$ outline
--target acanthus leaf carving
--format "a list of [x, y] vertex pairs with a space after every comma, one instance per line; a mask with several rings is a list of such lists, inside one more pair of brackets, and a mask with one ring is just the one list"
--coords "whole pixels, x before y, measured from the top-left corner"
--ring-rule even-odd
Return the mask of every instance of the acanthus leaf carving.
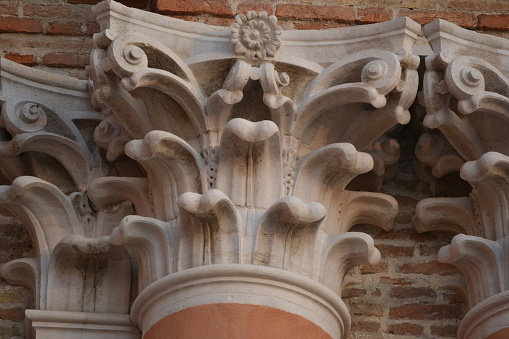
[[[182, 257], [180, 269], [208, 264], [225, 264], [241, 262], [242, 248], [241, 238], [242, 234], [240, 219], [233, 203], [225, 194], [218, 190], [212, 189], [201, 195], [197, 193], [188, 192], [181, 195], [178, 200], [181, 222], [185, 226], [181, 228], [180, 256]], [[188, 260], [189, 264], [184, 264], [182, 260]]]
[[254, 264], [290, 270], [311, 277], [317, 274], [311, 270], [316, 267], [315, 261], [316, 256], [315, 249], [319, 243], [320, 232], [319, 227], [326, 214], [326, 209], [322, 204], [314, 202], [304, 203], [299, 199], [293, 196], [288, 196], [276, 202], [266, 211], [261, 220], [257, 235], [255, 252], [253, 259]]
[[149, 191], [154, 216], [159, 219], [164, 220], [170, 220], [176, 218], [178, 215], [176, 200], [179, 195], [186, 192], [194, 192], [201, 193], [206, 186], [206, 181], [204, 177], [202, 159], [190, 145], [175, 135], [161, 131], [153, 131], [148, 133], [143, 140], [134, 140], [129, 142], [126, 146], [126, 154], [137, 161], [144, 166], [147, 171], [147, 178], [149, 182]]
[[117, 314], [128, 313], [129, 309], [130, 286], [131, 282], [130, 276], [131, 264], [128, 253], [124, 248], [111, 245], [109, 237], [88, 238], [78, 235], [71, 235], [61, 240], [53, 251], [48, 270], [48, 289], [46, 306], [48, 310], [78, 312], [117, 313]]
[[323, 250], [320, 278], [321, 282], [332, 290], [338, 293], [342, 291], [345, 275], [350, 269], [358, 265], [365, 264], [374, 264], [378, 263], [381, 257], [379, 250], [374, 247], [373, 239], [369, 236], [363, 233], [355, 232], [349, 232], [333, 235], [329, 235], [326, 239], [326, 243]]
[[[233, 119], [226, 124], [221, 140], [221, 145], [219, 153], [217, 188], [227, 194], [236, 205], [259, 208], [267, 208], [275, 201], [281, 198], [282, 185], [281, 181], [282, 175], [280, 147], [280, 135], [277, 127], [272, 121], [265, 121], [253, 123], [243, 119]], [[237, 186], [230, 183], [233, 182], [246, 182]]]
[[127, 216], [122, 221], [118, 227], [114, 229], [111, 235], [111, 243], [115, 245], [123, 246], [129, 250], [132, 256], [136, 259], [138, 267], [138, 290], [141, 291], [148, 285], [172, 272], [177, 271], [177, 255], [175, 255], [175, 248], [178, 249], [176, 245], [173, 249], [169, 246], [175, 244], [174, 239], [179, 234], [173, 234], [176, 230], [168, 223], [152, 218], [133, 216]]
[[[331, 324], [323, 327], [340, 339], [348, 333], [350, 319], [339, 297], [347, 270], [361, 263], [375, 263], [381, 258], [370, 236], [346, 233], [356, 223], [369, 223], [390, 230], [397, 208], [396, 200], [379, 193], [353, 192], [346, 188], [355, 178], [372, 170], [377, 179], [374, 188], [393, 174], [399, 157], [399, 144], [384, 134], [395, 125], [409, 122], [408, 109], [416, 92], [418, 58], [410, 53], [419, 29], [409, 18], [378, 26], [376, 36], [355, 33], [355, 29], [325, 32], [325, 45], [316, 48], [314, 31], [300, 39], [290, 31], [288, 43], [281, 44], [282, 31], [273, 15], [251, 13], [237, 18], [232, 30], [185, 22], [131, 9], [108, 0], [94, 7], [103, 32], [95, 35], [88, 83], [92, 104], [101, 114], [77, 115], [87, 126], [72, 132], [94, 131], [94, 139], [51, 137], [47, 145], [61, 144], [52, 156], [63, 161], [67, 155], [57, 154], [64, 145], [74, 166], [86, 169], [70, 192], [55, 189], [53, 196], [38, 193], [38, 203], [52, 206], [34, 217], [30, 199], [13, 203], [2, 195], [11, 189], [1, 187], [0, 202], [12, 207], [27, 223], [33, 222], [37, 241], [44, 239], [43, 229], [53, 221], [68, 228], [51, 238], [49, 249], [37, 258], [42, 278], [39, 290], [67, 285], [71, 303], [68, 308], [54, 293], [43, 298], [48, 307], [69, 312], [128, 313], [129, 286], [123, 285], [114, 294], [121, 302], [116, 310], [111, 304], [79, 299], [83, 292], [77, 272], [85, 269], [84, 286], [100, 279], [105, 290], [114, 289], [112, 275], [124, 278], [138, 271], [137, 312], [164, 283], [210, 272], [227, 283], [275, 280], [270, 288], [293, 296], [302, 285], [311, 290], [310, 297], [326, 296], [322, 308]], [[22, 129], [12, 140], [34, 140], [26, 143], [26, 152], [39, 152], [37, 133], [48, 133], [45, 129], [28, 132]], [[123, 263], [102, 277], [86, 273], [96, 265], [114, 265], [109, 259]], [[133, 272], [129, 272], [124, 247], [135, 260]], [[133, 319], [145, 334], [148, 324], [134, 315]], [[290, 278], [300, 277], [286, 289], [279, 286]], [[107, 151], [86, 150], [89, 144]], [[125, 23], [136, 27], [126, 33]], [[110, 168], [102, 168], [104, 155]], [[93, 293], [102, 293], [100, 285]]]

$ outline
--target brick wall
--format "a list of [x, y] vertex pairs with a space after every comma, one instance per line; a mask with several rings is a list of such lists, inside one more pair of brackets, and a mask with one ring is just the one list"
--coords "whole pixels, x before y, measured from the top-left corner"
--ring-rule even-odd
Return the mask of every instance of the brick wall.
[[352, 332], [348, 339], [390, 339], [431, 338], [429, 339], [455, 338], [459, 322], [465, 312], [465, 302], [462, 294], [442, 287], [449, 281], [461, 276], [458, 270], [451, 265], [439, 263], [436, 258], [440, 247], [450, 244], [453, 235], [442, 232], [430, 232], [423, 234], [416, 233], [412, 224], [417, 201], [430, 197], [429, 189], [416, 178], [413, 169], [415, 144], [418, 136], [411, 124], [405, 126], [394, 136], [400, 143], [402, 152], [397, 177], [382, 186], [382, 192], [392, 195], [398, 201], [399, 210], [393, 231], [387, 232], [374, 227], [358, 226], [354, 230], [369, 233], [375, 240], [376, 247], [381, 251], [382, 261], [375, 266], [360, 266], [350, 271], [350, 276], [361, 281], [344, 289], [343, 299], [352, 313]]
[[[505, 0], [310, 0], [284, 1], [280, 0], [254, 1], [232, 0], [122, 0], [125, 5], [153, 11], [187, 20], [196, 21], [217, 25], [229, 25], [234, 15], [253, 9], [259, 11], [264, 10], [277, 15], [284, 29], [318, 29], [347, 26], [385, 21], [407, 15], [423, 25], [437, 18], [444, 18], [463, 27], [509, 37], [509, 15], [500, 13], [509, 13], [509, 1]], [[0, 55], [25, 65], [52, 68], [80, 78], [85, 78], [84, 67], [89, 63], [88, 58], [92, 43], [91, 35], [98, 29], [89, 6], [98, 0], [24, 0], [20, 1], [0, 0]]]
[[[5, 280], [0, 277], [0, 338], [5, 339], [20, 339], [25, 338], [24, 313], [25, 308], [34, 308], [34, 299], [33, 294], [29, 289], [17, 286], [10, 286]], [[34, 254], [29, 236], [20, 221], [13, 217], [0, 215], [0, 265], [14, 259], [26, 257], [34, 257]]]
[[[400, 209], [394, 231], [388, 232], [361, 226], [357, 229], [370, 233], [381, 251], [383, 260], [377, 266], [364, 266], [353, 270], [350, 275], [359, 281], [346, 289], [343, 296], [352, 314], [353, 330], [350, 338], [454, 338], [460, 318], [465, 313], [462, 296], [441, 286], [460, 274], [454, 268], [437, 262], [438, 248], [450, 243], [451, 235], [440, 233], [418, 235], [413, 229], [412, 220], [417, 201], [429, 196], [428, 190], [416, 178], [412, 169], [415, 135], [409, 125], [399, 135], [403, 150], [399, 173], [396, 179], [384, 185], [383, 192], [393, 195], [399, 201]], [[187, 20], [226, 26], [231, 23], [234, 14], [253, 9], [257, 11], [264, 10], [277, 15], [284, 29], [318, 29], [379, 22], [407, 15], [423, 25], [437, 18], [444, 18], [463, 27], [509, 38], [509, 14], [509, 0], [349, 0], [246, 1], [238, 0], [125, 0], [124, 4], [153, 11]], [[46, 68], [81, 78], [85, 77], [84, 71], [92, 45], [92, 34], [98, 31], [90, 7], [97, 0], [0, 0], [0, 55], [26, 65]], [[24, 338], [23, 309], [33, 307], [33, 298], [27, 289], [10, 286], [0, 278], [0, 338]], [[29, 238], [21, 225], [15, 219], [3, 218], [0, 223], [0, 264], [12, 259], [33, 255]]]

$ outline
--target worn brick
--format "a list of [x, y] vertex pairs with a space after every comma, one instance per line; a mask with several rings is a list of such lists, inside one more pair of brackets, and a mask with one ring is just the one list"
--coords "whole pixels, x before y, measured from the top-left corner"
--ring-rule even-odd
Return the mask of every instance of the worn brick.
[[281, 18], [292, 19], [302, 19], [325, 20], [332, 20], [346, 22], [354, 22], [356, 18], [354, 7], [348, 6], [331, 6], [309, 5], [281, 4], [277, 6], [276, 15]]
[[406, 246], [386, 245], [377, 245], [377, 247], [380, 251], [382, 255], [382, 257], [409, 257], [413, 256], [414, 252], [414, 247], [410, 246]]
[[82, 35], [86, 33], [87, 33], [87, 28], [80, 24], [75, 23], [71, 22], [62, 23], [60, 22], [53, 22], [49, 24], [47, 29], [47, 33], [51, 34], [55, 34], [78, 35]]
[[345, 299], [358, 297], [366, 295], [366, 291], [365, 289], [357, 288], [350, 287], [345, 289], [342, 294], [342, 298]]
[[34, 19], [29, 18], [7, 17], [0, 17], [0, 32], [9, 32], [32, 33], [37, 33], [42, 32], [43, 27], [42, 22]]
[[381, 327], [380, 322], [372, 321], [353, 321], [351, 327], [351, 332], [361, 332], [376, 333], [380, 333], [381, 331]]
[[157, 3], [157, 11], [163, 14], [203, 14], [203, 13], [221, 16], [232, 16], [232, 11], [229, 2], [226, 0], [204, 0], [206, 1], [198, 0], [159, 0]]
[[3, 320], [15, 321], [16, 322], [23, 321], [25, 317], [25, 310], [23, 309], [0, 309], [0, 319]]
[[37, 17], [42, 19], [47, 18], [51, 19], [51, 21], [55, 21], [58, 19], [78, 21], [94, 21], [95, 17], [90, 7], [91, 6], [59, 6], [55, 5], [51, 6], [45, 5], [26, 5], [23, 9], [24, 15], [30, 17]]
[[509, 11], [509, 2], [506, 0], [450, 0], [447, 4], [447, 8], [452, 9], [459, 10], [472, 11], [495, 12]]
[[295, 22], [293, 26], [294, 29], [304, 30], [317, 30], [335, 28], [348, 27], [351, 25], [336, 21], [316, 21], [311, 21]]
[[[147, 7], [150, 1], [151, 0], [119, 0], [117, 1], [129, 7], [132, 7], [139, 8], [143, 9]], [[102, 0], [68, 0], [68, 3], [73, 4], [95, 4], [101, 1]]]
[[211, 25], [220, 26], [228, 26], [233, 22], [231, 18], [218, 17], [207, 15], [201, 15], [197, 16], [189, 15], [172, 15], [173, 18], [181, 19], [183, 20], [202, 23]]
[[384, 306], [382, 305], [367, 301], [365, 302], [359, 302], [351, 303], [350, 306], [350, 311], [354, 314], [358, 315], [371, 316], [379, 316], [377, 317], [383, 316], [384, 312]]
[[377, 273], [386, 272], [388, 269], [388, 262], [385, 260], [381, 260], [378, 264], [374, 265], [362, 265], [360, 266], [360, 270], [362, 274], [373, 274]]
[[430, 288], [422, 287], [399, 286], [391, 289], [388, 295], [392, 298], [400, 299], [421, 298], [435, 298], [436, 294], [434, 290]]
[[455, 339], [457, 332], [458, 328], [457, 326], [449, 325], [432, 325], [431, 328], [431, 334], [435, 336], [446, 337], [454, 337]]
[[13, 288], [15, 289], [10, 288], [5, 290], [0, 290], [0, 304], [12, 304], [19, 303], [26, 304], [30, 302], [30, 292], [27, 290], [23, 288]]
[[423, 332], [424, 328], [422, 325], [409, 323], [404, 323], [402, 324], [392, 324], [388, 326], [388, 332], [392, 334], [401, 335], [421, 335]]
[[18, 14], [18, 8], [17, 6], [9, 5], [0, 5], [0, 15], [5, 16], [17, 16]]
[[479, 27], [484, 29], [505, 30], [509, 30], [509, 15], [479, 15], [478, 19], [479, 21]]
[[389, 313], [389, 317], [393, 319], [403, 319], [426, 320], [458, 319], [462, 314], [462, 307], [458, 305], [435, 305], [413, 304], [404, 305], [390, 308]]
[[398, 269], [398, 272], [406, 274], [410, 273], [432, 275], [430, 274], [435, 274], [443, 276], [454, 275], [458, 273], [458, 271], [453, 265], [441, 263], [437, 261], [431, 261], [433, 262], [419, 263], [409, 263], [401, 265]]
[[28, 66], [33, 66], [37, 64], [36, 56], [32, 55], [13, 53], [8, 53], [3, 57], [5, 58], [18, 63]]
[[381, 8], [359, 8], [357, 11], [357, 17], [356, 22], [359, 24], [365, 24], [382, 22], [390, 20], [393, 18], [393, 12], [391, 9]]
[[89, 64], [89, 60], [88, 56], [81, 56], [76, 53], [48, 53], [43, 57], [43, 61], [45, 65], [53, 67], [83, 67]]
[[256, 2], [245, 2], [247, 3], [242, 3], [237, 6], [237, 13], [240, 13], [244, 14], [251, 10], [253, 10], [259, 13], [259, 12], [264, 11], [268, 13], [269, 15], [273, 15], [275, 12], [275, 8], [274, 4], [270, 3]]
[[64, 36], [60, 35], [46, 35], [43, 39], [41, 35], [27, 34], [6, 34], [0, 34], [0, 46], [5, 49], [12, 48], [16, 48], [19, 50], [21, 44], [24, 49], [32, 50], [37, 52], [46, 51], [80, 51], [86, 54], [93, 48], [93, 42], [91, 37]]
[[399, 16], [407, 16], [419, 23], [423, 25], [440, 18], [446, 18], [446, 20], [462, 27], [469, 28], [474, 28], [477, 24], [477, 18], [474, 13], [455, 11], [446, 11], [424, 10], [399, 10]]

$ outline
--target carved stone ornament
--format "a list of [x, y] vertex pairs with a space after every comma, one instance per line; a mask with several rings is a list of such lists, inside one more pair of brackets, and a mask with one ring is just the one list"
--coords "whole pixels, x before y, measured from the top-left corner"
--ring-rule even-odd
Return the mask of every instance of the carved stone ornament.
[[[238, 16], [230, 29], [183, 21], [125, 7], [113, 1], [105, 1], [93, 7], [102, 32], [95, 34], [88, 82], [28, 69], [2, 59], [1, 171], [10, 185], [0, 187], [0, 205], [22, 220], [33, 241], [37, 258], [15, 260], [3, 265], [1, 273], [7, 281], [34, 289], [37, 310], [28, 311], [29, 336], [40, 338], [72, 337], [101, 338], [151, 338], [154, 325], [183, 309], [218, 303], [261, 305], [303, 317], [334, 339], [347, 338], [351, 318], [340, 297], [346, 273], [357, 264], [376, 264], [381, 257], [368, 234], [347, 231], [356, 224], [371, 224], [390, 230], [397, 211], [395, 198], [372, 191], [394, 175], [400, 146], [385, 133], [396, 125], [409, 122], [409, 108], [417, 92], [419, 58], [411, 52], [421, 26], [406, 18], [380, 24], [319, 31], [282, 31], [275, 17], [253, 12]], [[55, 166], [55, 173], [44, 170]]]
[[441, 249], [439, 255], [439, 261], [453, 264], [462, 271], [465, 281], [456, 283], [456, 287], [465, 289], [470, 310], [461, 323], [457, 338], [486, 338], [509, 326], [508, 280], [509, 202], [508, 174], [509, 170], [509, 148], [507, 141], [509, 106], [509, 42], [501, 38], [478, 34], [440, 20], [425, 26], [425, 33], [435, 53], [427, 58], [423, 89], [423, 98], [428, 112], [424, 120], [425, 126], [440, 132], [421, 136], [416, 153], [419, 159], [429, 167], [435, 179], [457, 172], [468, 186], [471, 193], [463, 197], [436, 198], [421, 200], [417, 206], [416, 227], [418, 231], [441, 230], [457, 233], [451, 244]]
[[277, 23], [277, 19], [275, 15], [268, 16], [267, 12], [261, 12], [258, 14], [253, 11], [248, 11], [246, 15], [240, 14], [235, 17], [237, 22], [230, 25], [230, 31], [232, 32], [231, 41], [236, 53], [250, 59], [254, 58], [263, 59], [267, 57], [274, 57], [281, 44], [281, 38], [282, 28]]

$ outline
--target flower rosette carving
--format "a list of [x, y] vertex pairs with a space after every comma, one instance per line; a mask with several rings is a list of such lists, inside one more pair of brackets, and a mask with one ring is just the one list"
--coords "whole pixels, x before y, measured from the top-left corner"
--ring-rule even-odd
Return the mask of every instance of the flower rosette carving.
[[236, 53], [244, 56], [250, 59], [256, 58], [261, 59], [274, 56], [281, 45], [281, 41], [280, 37], [282, 32], [281, 26], [277, 25], [277, 18], [273, 15], [269, 16], [267, 12], [263, 11], [259, 13], [250, 10], [246, 15], [240, 14], [236, 16], [236, 22], [229, 26], [232, 33], [231, 41]]

